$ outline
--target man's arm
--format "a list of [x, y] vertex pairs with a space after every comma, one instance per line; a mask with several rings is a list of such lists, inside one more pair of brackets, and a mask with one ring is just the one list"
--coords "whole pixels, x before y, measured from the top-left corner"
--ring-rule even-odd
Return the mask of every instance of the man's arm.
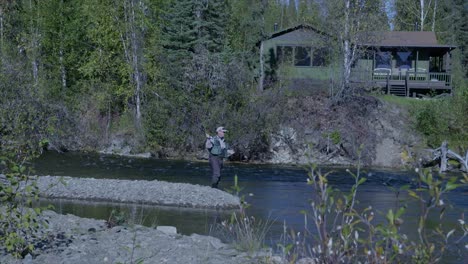
[[207, 138], [205, 144], [205, 148], [209, 150], [213, 147], [213, 144], [211, 136], [210, 138]]

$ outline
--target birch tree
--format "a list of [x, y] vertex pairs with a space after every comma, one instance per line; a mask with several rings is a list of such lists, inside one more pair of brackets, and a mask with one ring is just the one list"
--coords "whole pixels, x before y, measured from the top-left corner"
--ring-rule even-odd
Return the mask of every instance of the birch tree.
[[434, 0], [434, 6], [432, 16], [432, 24], [431, 31], [435, 32], [436, 18], [438, 3], [438, 1], [436, 0]]
[[[0, 5], [0, 49], [4, 49], [3, 48], [4, 44], [4, 21], [5, 7], [5, 3], [2, 1]], [[1, 53], [1, 50], [0, 51]]]
[[432, 31], [435, 31], [437, 14], [438, 4], [438, 0], [426, 0], [412, 1], [396, 0], [395, 3], [397, 19], [395, 21], [395, 28], [398, 30], [412, 31], [414, 30], [425, 31], [430, 27]]
[[21, 11], [18, 13], [21, 17], [20, 23], [19, 27], [23, 29], [19, 35], [20, 40], [18, 44], [19, 52], [27, 56], [29, 60], [30, 64], [30, 69], [32, 76], [33, 87], [37, 90], [39, 82], [39, 70], [41, 31], [39, 27], [40, 23], [40, 19], [39, 12], [38, 3], [32, 0], [23, 0], [20, 5], [21, 5]]
[[338, 36], [339, 42], [339, 50], [338, 54], [342, 54], [340, 87], [338, 91], [335, 95], [335, 99], [339, 101], [353, 93], [350, 83], [351, 69], [353, 64], [362, 53], [359, 44], [366, 42], [376, 37], [370, 33], [374, 30], [381, 30], [388, 27], [388, 20], [385, 14], [383, 2], [376, 0], [334, 0], [328, 2], [328, 9], [329, 15], [327, 19], [327, 27], [332, 35]]
[[[58, 1], [54, 0], [41, 1], [40, 11], [43, 15], [41, 26], [44, 30], [42, 35], [41, 44], [42, 49], [41, 56], [44, 66], [44, 73], [47, 77], [47, 88], [44, 92], [44, 94], [51, 95], [55, 98], [62, 98], [63, 100], [68, 85], [67, 68], [68, 70], [67, 60], [68, 52], [66, 49], [71, 46], [68, 42], [70, 41], [70, 37], [74, 36], [80, 30], [75, 28], [69, 31], [68, 23], [73, 19], [71, 15], [66, 12], [67, 9], [70, 10], [67, 5], [63, 0]], [[71, 49], [77, 49], [77, 46], [73, 46]]]
[[145, 84], [146, 76], [143, 66], [144, 60], [144, 42], [146, 27], [145, 17], [144, 12], [147, 7], [145, 3], [141, 0], [125, 0], [123, 3], [124, 21], [123, 32], [120, 33], [120, 38], [122, 42], [122, 45], [126, 60], [130, 68], [131, 83], [134, 90], [133, 94], [135, 106], [135, 113], [136, 123], [138, 127], [141, 127], [141, 103], [142, 91]]

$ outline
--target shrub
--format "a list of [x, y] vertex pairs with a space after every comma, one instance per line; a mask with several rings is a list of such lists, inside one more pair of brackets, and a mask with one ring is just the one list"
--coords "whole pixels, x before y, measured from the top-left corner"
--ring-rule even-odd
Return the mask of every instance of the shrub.
[[0, 209], [2, 212], [0, 215], [0, 244], [4, 246], [6, 250], [16, 257], [23, 257], [32, 252], [34, 248], [33, 243], [37, 235], [37, 231], [40, 227], [41, 222], [39, 221], [38, 217], [42, 210], [41, 208], [37, 208], [31, 209], [33, 202], [38, 200], [38, 189], [35, 179], [29, 178], [29, 171], [28, 167], [22, 164], [18, 164], [5, 157], [0, 157], [1, 165], [4, 166], [5, 178], [0, 183]]
[[442, 110], [438, 103], [429, 103], [431, 104], [426, 104], [420, 109], [416, 111], [416, 127], [419, 131], [425, 135], [427, 139], [427, 143], [431, 146], [436, 146], [440, 145], [443, 139], [448, 133], [448, 128], [446, 120], [443, 116], [445, 111]]

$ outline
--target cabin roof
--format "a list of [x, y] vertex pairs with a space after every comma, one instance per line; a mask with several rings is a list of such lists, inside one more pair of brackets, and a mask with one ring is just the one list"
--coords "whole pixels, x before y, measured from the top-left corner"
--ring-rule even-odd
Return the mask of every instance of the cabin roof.
[[267, 39], [270, 39], [278, 37], [291, 32], [301, 29], [308, 29], [324, 35], [328, 35], [328, 34], [310, 25], [306, 24], [299, 24], [299, 25], [292, 27], [284, 29], [283, 30], [272, 33]]
[[453, 49], [457, 46], [439, 44], [436, 37], [435, 32], [429, 31], [387, 31], [385, 32], [377, 32], [361, 33], [363, 41], [361, 45], [366, 46], [391, 47], [409, 47], [444, 48]]
[[[425, 48], [436, 48], [439, 50], [451, 50], [456, 48], [456, 46], [452, 45], [439, 44], [436, 37], [435, 32], [429, 31], [375, 31], [371, 32], [362, 32], [359, 37], [362, 46], [377, 47], [402, 47]], [[306, 34], [299, 34], [299, 32], [306, 30], [313, 31], [321, 35], [330, 37], [329, 33], [320, 30], [313, 26], [306, 24], [300, 24], [296, 26], [272, 33], [267, 39], [279, 38], [288, 38], [296, 40], [304, 40], [309, 36]]]

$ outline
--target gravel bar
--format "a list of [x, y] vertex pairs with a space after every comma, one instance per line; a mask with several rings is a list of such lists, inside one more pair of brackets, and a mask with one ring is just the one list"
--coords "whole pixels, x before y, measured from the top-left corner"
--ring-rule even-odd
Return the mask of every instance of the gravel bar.
[[42, 197], [97, 201], [115, 202], [124, 203], [134, 203], [150, 205], [158, 205], [208, 209], [235, 209], [240, 208], [240, 202], [239, 198], [223, 191], [206, 186], [196, 185], [184, 183], [171, 183], [162, 181], [128, 180], [102, 179], [50, 176], [39, 176], [37, 183]]

